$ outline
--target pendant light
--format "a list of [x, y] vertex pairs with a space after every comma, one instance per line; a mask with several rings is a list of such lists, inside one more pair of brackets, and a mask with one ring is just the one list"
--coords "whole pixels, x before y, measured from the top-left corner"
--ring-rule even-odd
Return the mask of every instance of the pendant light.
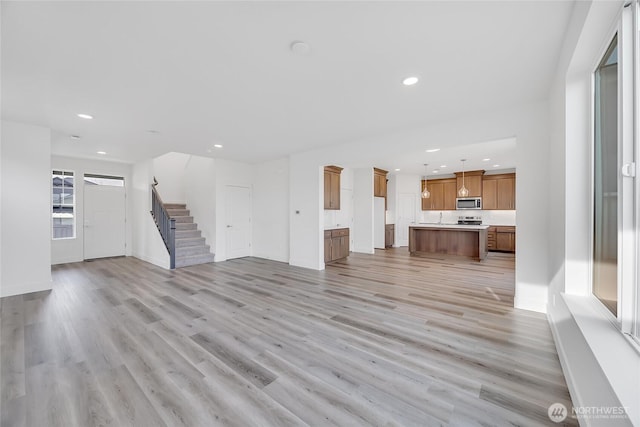
[[458, 197], [468, 197], [469, 193], [468, 189], [465, 187], [464, 174], [465, 170], [464, 165], [466, 159], [461, 159], [462, 165], [462, 185], [460, 189], [458, 191]]
[[427, 174], [427, 170], [428, 164], [424, 164], [425, 168], [424, 184], [424, 188], [421, 194], [422, 199], [426, 199], [430, 198], [430, 192], [428, 191], [427, 182], [428, 179]]

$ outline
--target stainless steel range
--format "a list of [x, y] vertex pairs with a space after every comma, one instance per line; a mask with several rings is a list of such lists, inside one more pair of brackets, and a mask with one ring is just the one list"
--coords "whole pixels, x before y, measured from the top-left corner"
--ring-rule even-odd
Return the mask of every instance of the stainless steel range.
[[481, 225], [482, 223], [482, 217], [480, 216], [459, 216], [458, 219], [458, 224], [465, 225]]

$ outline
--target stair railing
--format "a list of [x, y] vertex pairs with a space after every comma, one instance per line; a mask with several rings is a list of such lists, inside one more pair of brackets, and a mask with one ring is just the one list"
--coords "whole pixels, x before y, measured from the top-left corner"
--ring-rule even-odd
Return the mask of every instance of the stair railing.
[[170, 217], [156, 189], [157, 181], [154, 176], [154, 182], [151, 186], [151, 193], [152, 197], [151, 204], [152, 209], [151, 214], [161, 235], [170, 256], [170, 269], [175, 269], [176, 248], [175, 247], [175, 218]]

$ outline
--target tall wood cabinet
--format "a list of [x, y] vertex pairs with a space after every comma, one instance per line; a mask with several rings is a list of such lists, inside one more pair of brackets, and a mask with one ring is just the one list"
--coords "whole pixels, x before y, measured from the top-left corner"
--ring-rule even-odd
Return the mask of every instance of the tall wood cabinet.
[[515, 182], [516, 178], [515, 173], [505, 174], [489, 175], [483, 176], [483, 189], [482, 193], [483, 203], [483, 209], [488, 210], [516, 210], [515, 197]]
[[336, 166], [325, 166], [324, 171], [324, 210], [340, 210], [340, 176], [343, 168]]
[[[430, 197], [426, 199], [421, 198], [422, 210], [456, 210], [456, 178], [450, 178], [448, 179], [443, 179], [427, 180], [427, 187], [430, 193]], [[422, 179], [422, 186], [421, 190], [423, 191], [425, 186], [425, 181]]]
[[[482, 197], [483, 176], [485, 172], [484, 170], [478, 170], [474, 171], [464, 171], [464, 185], [469, 191], [468, 197]], [[456, 196], [458, 190], [462, 187], [463, 183], [463, 172], [456, 172]]]

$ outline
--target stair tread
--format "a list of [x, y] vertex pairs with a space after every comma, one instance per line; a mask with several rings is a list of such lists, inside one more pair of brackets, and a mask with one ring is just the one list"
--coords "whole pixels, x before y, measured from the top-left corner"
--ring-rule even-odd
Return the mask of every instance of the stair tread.
[[177, 256], [176, 255], [176, 260], [181, 259], [191, 259], [203, 257], [209, 257], [209, 256], [213, 257], [215, 255], [210, 252], [203, 252], [205, 253], [191, 255]]
[[194, 255], [200, 255], [210, 253], [210, 246], [205, 244], [206, 245], [199, 245], [176, 248], [176, 257], [180, 257]]
[[176, 268], [186, 267], [194, 265], [204, 264], [214, 262], [215, 258], [214, 254], [208, 252], [203, 254], [176, 257]]

